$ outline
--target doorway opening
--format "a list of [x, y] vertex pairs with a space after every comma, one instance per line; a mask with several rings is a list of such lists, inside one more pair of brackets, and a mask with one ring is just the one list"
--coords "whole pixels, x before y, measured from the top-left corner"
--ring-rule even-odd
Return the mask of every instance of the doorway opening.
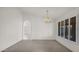
[[32, 30], [31, 26], [31, 22], [27, 20], [23, 22], [23, 40], [31, 40], [31, 31], [32, 33], [31, 28]]

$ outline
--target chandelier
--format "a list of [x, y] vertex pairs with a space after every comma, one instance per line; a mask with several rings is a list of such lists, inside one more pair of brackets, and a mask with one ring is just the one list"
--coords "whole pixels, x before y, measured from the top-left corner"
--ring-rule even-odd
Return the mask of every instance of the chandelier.
[[44, 18], [45, 23], [50, 23], [51, 21], [51, 19], [48, 14], [48, 12], [50, 11], [46, 10], [46, 14]]

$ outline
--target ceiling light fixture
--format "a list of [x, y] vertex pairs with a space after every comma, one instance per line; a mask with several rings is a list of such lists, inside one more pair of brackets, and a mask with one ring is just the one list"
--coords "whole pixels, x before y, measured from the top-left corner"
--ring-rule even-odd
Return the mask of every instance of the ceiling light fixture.
[[46, 16], [44, 18], [45, 23], [50, 23], [51, 21], [51, 19], [48, 14], [48, 12], [50, 11], [46, 10]]

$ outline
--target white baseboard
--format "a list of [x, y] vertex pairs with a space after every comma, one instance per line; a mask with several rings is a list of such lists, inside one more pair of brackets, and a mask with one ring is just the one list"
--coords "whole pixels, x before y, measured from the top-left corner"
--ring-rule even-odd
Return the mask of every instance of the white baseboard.
[[55, 40], [53, 36], [44, 36], [42, 37], [34, 37], [27, 39], [22, 39], [25, 40]]
[[12, 44], [1, 50], [0, 51], [1, 52], [13, 45], [21, 41], [22, 40], [19, 40], [17, 41]]

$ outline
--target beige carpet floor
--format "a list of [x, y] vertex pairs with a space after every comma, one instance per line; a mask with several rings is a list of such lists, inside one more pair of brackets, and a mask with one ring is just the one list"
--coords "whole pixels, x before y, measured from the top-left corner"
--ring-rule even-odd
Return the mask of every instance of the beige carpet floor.
[[57, 42], [58, 41], [52, 40], [23, 40], [10, 47], [4, 50], [3, 52], [71, 52], [71, 51], [62, 45]]

